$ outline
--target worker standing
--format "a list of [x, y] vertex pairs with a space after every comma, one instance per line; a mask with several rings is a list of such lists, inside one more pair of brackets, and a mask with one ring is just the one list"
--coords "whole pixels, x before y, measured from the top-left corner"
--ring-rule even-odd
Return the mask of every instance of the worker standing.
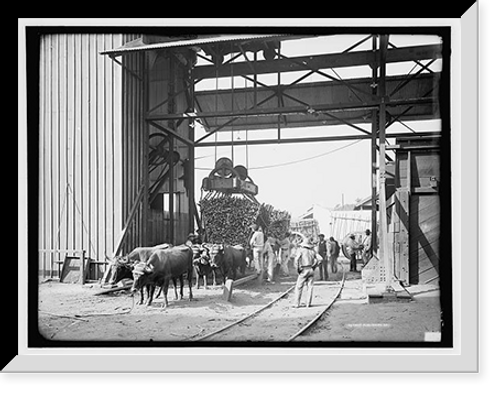
[[364, 237], [363, 243], [362, 256], [364, 265], [366, 265], [370, 260], [373, 254], [372, 253], [372, 239], [371, 232], [368, 228], [365, 232], [365, 239]]
[[286, 232], [283, 239], [282, 239], [278, 241], [280, 248], [280, 264], [282, 272], [284, 277], [288, 277], [290, 276], [288, 264], [289, 264], [290, 256], [291, 243], [289, 238], [291, 233], [287, 232]]
[[337, 260], [339, 255], [340, 248], [338, 242], [334, 239], [333, 235], [329, 240], [327, 244], [327, 253], [329, 261], [331, 268], [332, 274], [336, 274], [338, 270]]
[[357, 270], [356, 251], [362, 248], [355, 240], [355, 235], [351, 234], [346, 242], [347, 253], [349, 257], [350, 261], [350, 271], [353, 272], [357, 272]]
[[258, 275], [263, 275], [263, 255], [265, 242], [264, 238], [264, 234], [261, 227], [255, 224], [251, 226], [254, 231], [249, 243], [252, 249], [253, 257], [253, 263]]
[[328, 269], [327, 250], [327, 245], [324, 234], [319, 234], [318, 253], [322, 258], [322, 260], [320, 264], [319, 263], [320, 276], [320, 280], [328, 280], [328, 272], [327, 267]]
[[304, 285], [307, 285], [308, 289], [308, 293], [306, 302], [306, 306], [310, 307], [312, 302], [314, 279], [314, 268], [322, 261], [322, 257], [319, 254], [315, 252], [313, 247], [306, 238], [301, 244], [295, 258], [295, 265], [299, 275], [297, 279], [295, 290], [295, 303], [294, 307], [299, 308], [300, 306], [300, 301]]
[[267, 264], [267, 281], [274, 284], [274, 271], [276, 266], [277, 256], [277, 246], [276, 239], [270, 236], [265, 243], [264, 248], [264, 259]]

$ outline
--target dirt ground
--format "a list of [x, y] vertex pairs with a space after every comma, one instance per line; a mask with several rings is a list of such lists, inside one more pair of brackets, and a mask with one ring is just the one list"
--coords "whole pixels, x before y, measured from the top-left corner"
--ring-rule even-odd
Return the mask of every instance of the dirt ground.
[[[295, 284], [295, 276], [287, 280], [283, 279], [274, 284], [250, 282], [234, 289], [232, 302], [223, 301], [221, 287], [204, 289], [193, 289], [194, 300], [189, 302], [185, 288], [185, 299], [174, 300], [173, 289], [169, 289], [169, 305], [167, 310], [163, 310], [163, 295], [154, 300], [152, 306], [137, 305], [138, 297], [132, 298], [127, 290], [99, 296], [94, 294], [101, 290], [98, 284], [74, 285], [51, 281], [39, 284], [39, 330], [42, 336], [53, 341], [192, 341], [241, 318], [267, 304]], [[368, 303], [359, 273], [348, 273], [341, 296], [325, 316], [304, 336], [297, 339], [302, 341], [347, 342], [353, 341], [416, 342], [424, 341], [427, 332], [440, 332], [440, 310], [439, 292], [416, 286], [414, 300], [403, 302]], [[235, 330], [216, 340], [227, 341], [285, 341], [302, 325], [326, 306], [340, 284], [341, 275], [339, 274], [327, 281], [316, 281], [312, 308], [292, 308], [293, 291], [253, 323], [251, 330]]]

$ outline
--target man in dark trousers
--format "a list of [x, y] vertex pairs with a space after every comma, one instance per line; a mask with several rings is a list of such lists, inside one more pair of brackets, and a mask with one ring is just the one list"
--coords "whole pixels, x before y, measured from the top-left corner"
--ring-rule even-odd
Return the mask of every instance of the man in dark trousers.
[[319, 264], [320, 280], [328, 280], [328, 272], [327, 267], [328, 269], [327, 250], [327, 244], [325, 239], [324, 234], [319, 234], [318, 253], [322, 258], [322, 262]]
[[361, 248], [355, 240], [355, 235], [351, 234], [346, 242], [347, 253], [348, 253], [350, 261], [350, 271], [353, 272], [357, 272], [356, 251]]
[[337, 262], [339, 255], [340, 248], [338, 243], [334, 238], [333, 236], [329, 238], [329, 242], [327, 242], [327, 256], [328, 256], [332, 274], [336, 274], [338, 270]]

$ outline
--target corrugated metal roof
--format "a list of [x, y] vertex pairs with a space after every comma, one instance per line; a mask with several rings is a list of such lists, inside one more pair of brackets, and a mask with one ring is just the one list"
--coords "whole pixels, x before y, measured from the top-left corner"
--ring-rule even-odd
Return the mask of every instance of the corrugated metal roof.
[[193, 39], [183, 39], [168, 41], [153, 43], [149, 44], [144, 42], [142, 37], [117, 48], [100, 52], [100, 54], [115, 55], [119, 55], [124, 53], [142, 51], [168, 48], [179, 47], [199, 46], [209, 44], [236, 41], [249, 41], [262, 40], [287, 37], [294, 38], [294, 36], [282, 34], [281, 35], [261, 34], [244, 35], [238, 34], [239, 35], [205, 36], [199, 36]]

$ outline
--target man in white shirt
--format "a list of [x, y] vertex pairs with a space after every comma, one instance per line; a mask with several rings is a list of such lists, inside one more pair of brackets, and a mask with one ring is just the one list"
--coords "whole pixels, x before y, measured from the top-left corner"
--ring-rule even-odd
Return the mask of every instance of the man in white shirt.
[[265, 245], [264, 238], [264, 234], [261, 227], [257, 227], [255, 224], [251, 227], [255, 230], [250, 240], [250, 246], [253, 252], [253, 260], [254, 266], [256, 270], [259, 275], [263, 270], [263, 261], [264, 243]]
[[300, 301], [304, 285], [308, 286], [308, 293], [305, 306], [310, 307], [312, 302], [314, 279], [314, 270], [323, 260], [322, 256], [317, 253], [307, 239], [302, 242], [295, 258], [295, 263], [299, 276], [298, 275], [295, 291], [295, 302], [294, 307], [299, 308], [300, 306]]

